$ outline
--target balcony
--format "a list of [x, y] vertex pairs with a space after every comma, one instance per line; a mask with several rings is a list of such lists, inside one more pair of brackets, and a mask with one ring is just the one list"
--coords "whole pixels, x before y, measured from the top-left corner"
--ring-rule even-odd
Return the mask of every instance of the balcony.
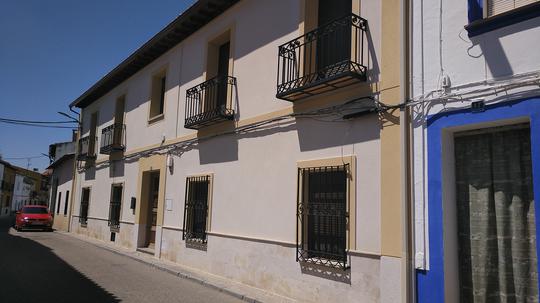
[[102, 132], [100, 146], [100, 154], [110, 154], [114, 152], [125, 151], [125, 125], [123, 124], [115, 123], [103, 129]]
[[232, 95], [236, 86], [236, 78], [228, 76], [217, 76], [186, 91], [185, 128], [194, 129], [198, 129], [221, 122], [234, 119], [234, 111], [231, 107], [232, 101]]
[[96, 158], [95, 149], [95, 141], [98, 139], [95, 137], [93, 137], [93, 140], [90, 140], [90, 136], [87, 136], [80, 139], [79, 140], [78, 151], [77, 160], [82, 161], [90, 160]]
[[367, 68], [364, 64], [364, 55], [367, 44], [366, 40], [367, 20], [353, 14], [346, 16], [328, 23], [291, 41], [280, 46], [278, 56], [278, 80], [276, 97], [289, 101], [295, 101], [319, 94], [334, 90], [367, 80], [366, 74]]

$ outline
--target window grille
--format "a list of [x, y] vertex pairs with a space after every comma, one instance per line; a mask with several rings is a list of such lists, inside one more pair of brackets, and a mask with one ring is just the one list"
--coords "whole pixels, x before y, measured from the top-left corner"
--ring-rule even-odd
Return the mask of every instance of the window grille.
[[184, 214], [183, 235], [183, 239], [187, 241], [192, 241], [206, 243], [207, 240], [206, 235], [206, 231], [208, 212], [208, 204], [210, 176], [189, 177], [186, 180], [186, 192]]
[[298, 169], [297, 229], [297, 261], [322, 265], [343, 269], [347, 269], [347, 228], [349, 216], [348, 211], [348, 180], [349, 164], [338, 166], [330, 166]]
[[109, 212], [108, 225], [112, 228], [120, 228], [120, 216], [122, 196], [123, 186], [120, 184], [113, 184], [111, 187], [111, 196]]

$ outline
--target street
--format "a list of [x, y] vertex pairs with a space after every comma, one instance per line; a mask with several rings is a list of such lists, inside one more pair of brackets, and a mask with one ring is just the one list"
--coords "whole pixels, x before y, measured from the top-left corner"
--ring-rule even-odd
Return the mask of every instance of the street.
[[237, 298], [185, 279], [180, 278], [140, 263], [127, 257], [121, 256], [72, 237], [53, 232], [17, 232], [10, 228], [11, 223], [10, 219], [0, 219], [0, 303], [19, 302], [183, 302], [241, 302]]

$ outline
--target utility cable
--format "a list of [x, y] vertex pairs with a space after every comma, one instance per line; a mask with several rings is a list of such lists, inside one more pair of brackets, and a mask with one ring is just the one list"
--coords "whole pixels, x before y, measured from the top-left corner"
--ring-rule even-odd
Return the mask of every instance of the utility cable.
[[71, 126], [51, 125], [43, 124], [39, 124], [23, 122], [14, 122], [2, 120], [0, 120], [0, 123], [16, 125], [27, 126], [37, 127], [48, 128], [52, 128], [71, 129], [75, 129], [78, 127]]
[[21, 123], [43, 124], [56, 124], [73, 123], [77, 123], [74, 121], [43, 121], [25, 120], [13, 119], [5, 118], [1, 118], [0, 116], [0, 121], [12, 122]]

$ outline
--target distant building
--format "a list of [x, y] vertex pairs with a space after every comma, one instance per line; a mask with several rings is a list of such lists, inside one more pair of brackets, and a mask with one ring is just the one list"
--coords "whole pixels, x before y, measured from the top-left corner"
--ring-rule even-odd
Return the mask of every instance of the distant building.
[[16, 211], [24, 205], [47, 204], [47, 187], [43, 185], [46, 184], [47, 177], [34, 170], [29, 170], [15, 166], [7, 162], [0, 160], [0, 215], [3, 216], [8, 215], [12, 212]]
[[47, 169], [50, 174], [50, 189], [48, 203], [50, 210], [54, 217], [53, 227], [58, 230], [62, 230], [67, 231], [69, 225], [71, 206], [71, 196], [73, 175], [75, 150], [76, 142], [63, 142], [61, 143], [51, 144], [49, 148], [49, 156], [53, 162], [51, 164]]
[[0, 160], [0, 216], [9, 215], [9, 212], [12, 196], [13, 198], [14, 177], [15, 179], [13, 166], [10, 163]]

